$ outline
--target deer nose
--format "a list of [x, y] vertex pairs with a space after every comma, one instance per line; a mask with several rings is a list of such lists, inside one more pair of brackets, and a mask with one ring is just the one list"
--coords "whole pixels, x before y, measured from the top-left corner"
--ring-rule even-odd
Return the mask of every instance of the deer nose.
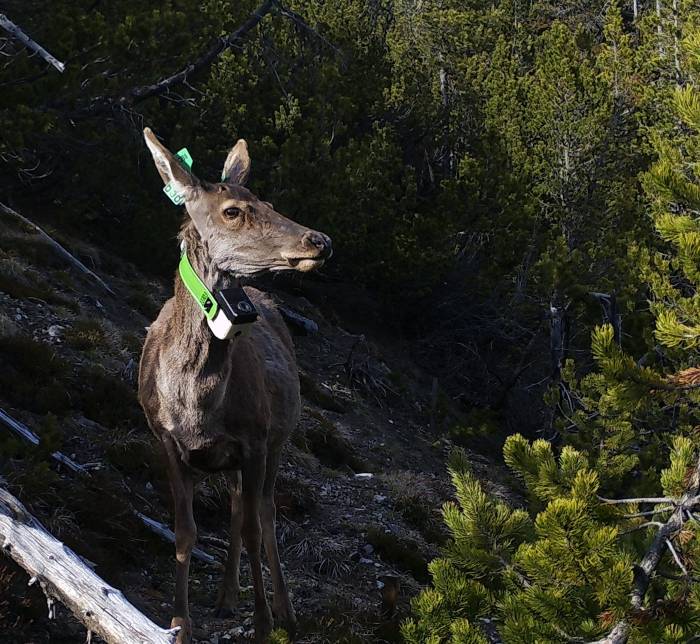
[[332, 253], [332, 243], [330, 238], [326, 235], [317, 231], [309, 230], [302, 237], [302, 245], [310, 250], [314, 248], [318, 249], [320, 258], [328, 258]]

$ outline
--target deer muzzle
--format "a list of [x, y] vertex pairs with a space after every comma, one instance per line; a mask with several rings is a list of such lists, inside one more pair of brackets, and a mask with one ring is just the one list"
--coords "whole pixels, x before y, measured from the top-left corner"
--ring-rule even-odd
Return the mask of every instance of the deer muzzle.
[[322, 266], [326, 259], [330, 258], [332, 254], [332, 243], [330, 238], [323, 233], [317, 231], [309, 230], [302, 235], [298, 249], [281, 253], [283, 257], [286, 260], [290, 267], [302, 272], [310, 271]]

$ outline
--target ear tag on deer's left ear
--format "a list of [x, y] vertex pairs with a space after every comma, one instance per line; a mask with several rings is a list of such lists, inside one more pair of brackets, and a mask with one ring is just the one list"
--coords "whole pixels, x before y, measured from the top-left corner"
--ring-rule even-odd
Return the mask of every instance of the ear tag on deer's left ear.
[[[173, 186], [172, 182], [169, 182], [163, 189], [164, 192], [174, 204], [178, 206], [183, 204], [185, 199], [183, 194], [177, 192]], [[187, 148], [183, 148], [175, 154], [176, 155], [184, 167], [185, 166], [189, 172], [192, 168], [193, 160]]]

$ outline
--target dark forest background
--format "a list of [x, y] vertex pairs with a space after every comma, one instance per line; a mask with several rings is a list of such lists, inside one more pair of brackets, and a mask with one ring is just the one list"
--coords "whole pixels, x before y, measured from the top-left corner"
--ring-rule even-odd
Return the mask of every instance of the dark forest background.
[[[652, 583], [655, 608], [636, 623], [628, 615], [633, 566], [654, 540], [652, 528], [622, 539], [621, 517], [597, 506], [597, 494], [681, 495], [691, 483], [697, 438], [698, 260], [700, 256], [698, 161], [700, 42], [697, 5], [685, 0], [352, 0], [275, 2], [257, 27], [187, 81], [141, 101], [128, 91], [170, 76], [248, 19], [258, 2], [221, 0], [149, 2], [92, 0], [8, 1], [2, 10], [67, 65], [62, 75], [13, 41], [3, 40], [0, 64], [0, 178], [3, 200], [44, 224], [108, 249], [153, 276], [170, 276], [177, 257], [175, 238], [182, 214], [165, 199], [141, 137], [148, 124], [174, 150], [187, 146], [200, 176], [216, 179], [228, 148], [239, 137], [247, 138], [253, 162], [251, 188], [288, 216], [331, 235], [336, 254], [317, 281], [350, 297], [358, 285], [374, 302], [383, 327], [409, 340], [415, 358], [436, 377], [433, 416], [449, 405], [460, 419], [445, 429], [455, 442], [500, 451], [508, 434], [525, 434], [505, 441], [506, 460], [529, 486], [533, 521], [492, 504], [468, 505], [478, 491], [458, 457], [451, 465], [461, 504], [445, 511], [455, 539], [450, 557], [430, 568], [442, 598], [425, 594], [404, 634], [411, 640], [480, 642], [481, 631], [458, 620], [499, 613], [506, 641], [585, 641], [625, 621], [645, 641], [686, 641], [697, 629], [699, 598], [692, 573], [697, 540], [688, 514], [680, 562], [666, 580]], [[575, 570], [560, 564], [578, 546], [590, 570]], [[460, 574], [471, 580], [454, 592]]]

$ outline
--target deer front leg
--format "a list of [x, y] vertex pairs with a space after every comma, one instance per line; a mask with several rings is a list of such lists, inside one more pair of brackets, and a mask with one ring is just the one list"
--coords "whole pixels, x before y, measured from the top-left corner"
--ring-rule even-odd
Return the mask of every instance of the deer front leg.
[[171, 621], [171, 627], [179, 626], [180, 630], [177, 635], [176, 644], [187, 644], [191, 643], [192, 629], [188, 606], [188, 581], [191, 553], [196, 541], [196, 526], [193, 515], [193, 480], [181, 462], [177, 453], [177, 449], [171, 441], [166, 441], [165, 445], [167, 456], [169, 477], [174, 505], [174, 517], [176, 557], [176, 579], [173, 617]]
[[243, 519], [243, 512], [241, 494], [241, 472], [235, 472], [230, 479], [231, 517], [230, 542], [222, 585], [219, 591], [215, 608], [215, 616], [220, 617], [231, 617], [238, 602], [240, 590], [239, 580], [241, 545], [241, 531]]
[[262, 535], [260, 517], [261, 500], [265, 471], [265, 460], [264, 455], [251, 454], [242, 470], [242, 495], [243, 515], [242, 536], [249, 558], [254, 594], [255, 620], [255, 642], [261, 644], [267, 641], [272, 629], [272, 616], [266, 597], [262, 572], [261, 551]]

